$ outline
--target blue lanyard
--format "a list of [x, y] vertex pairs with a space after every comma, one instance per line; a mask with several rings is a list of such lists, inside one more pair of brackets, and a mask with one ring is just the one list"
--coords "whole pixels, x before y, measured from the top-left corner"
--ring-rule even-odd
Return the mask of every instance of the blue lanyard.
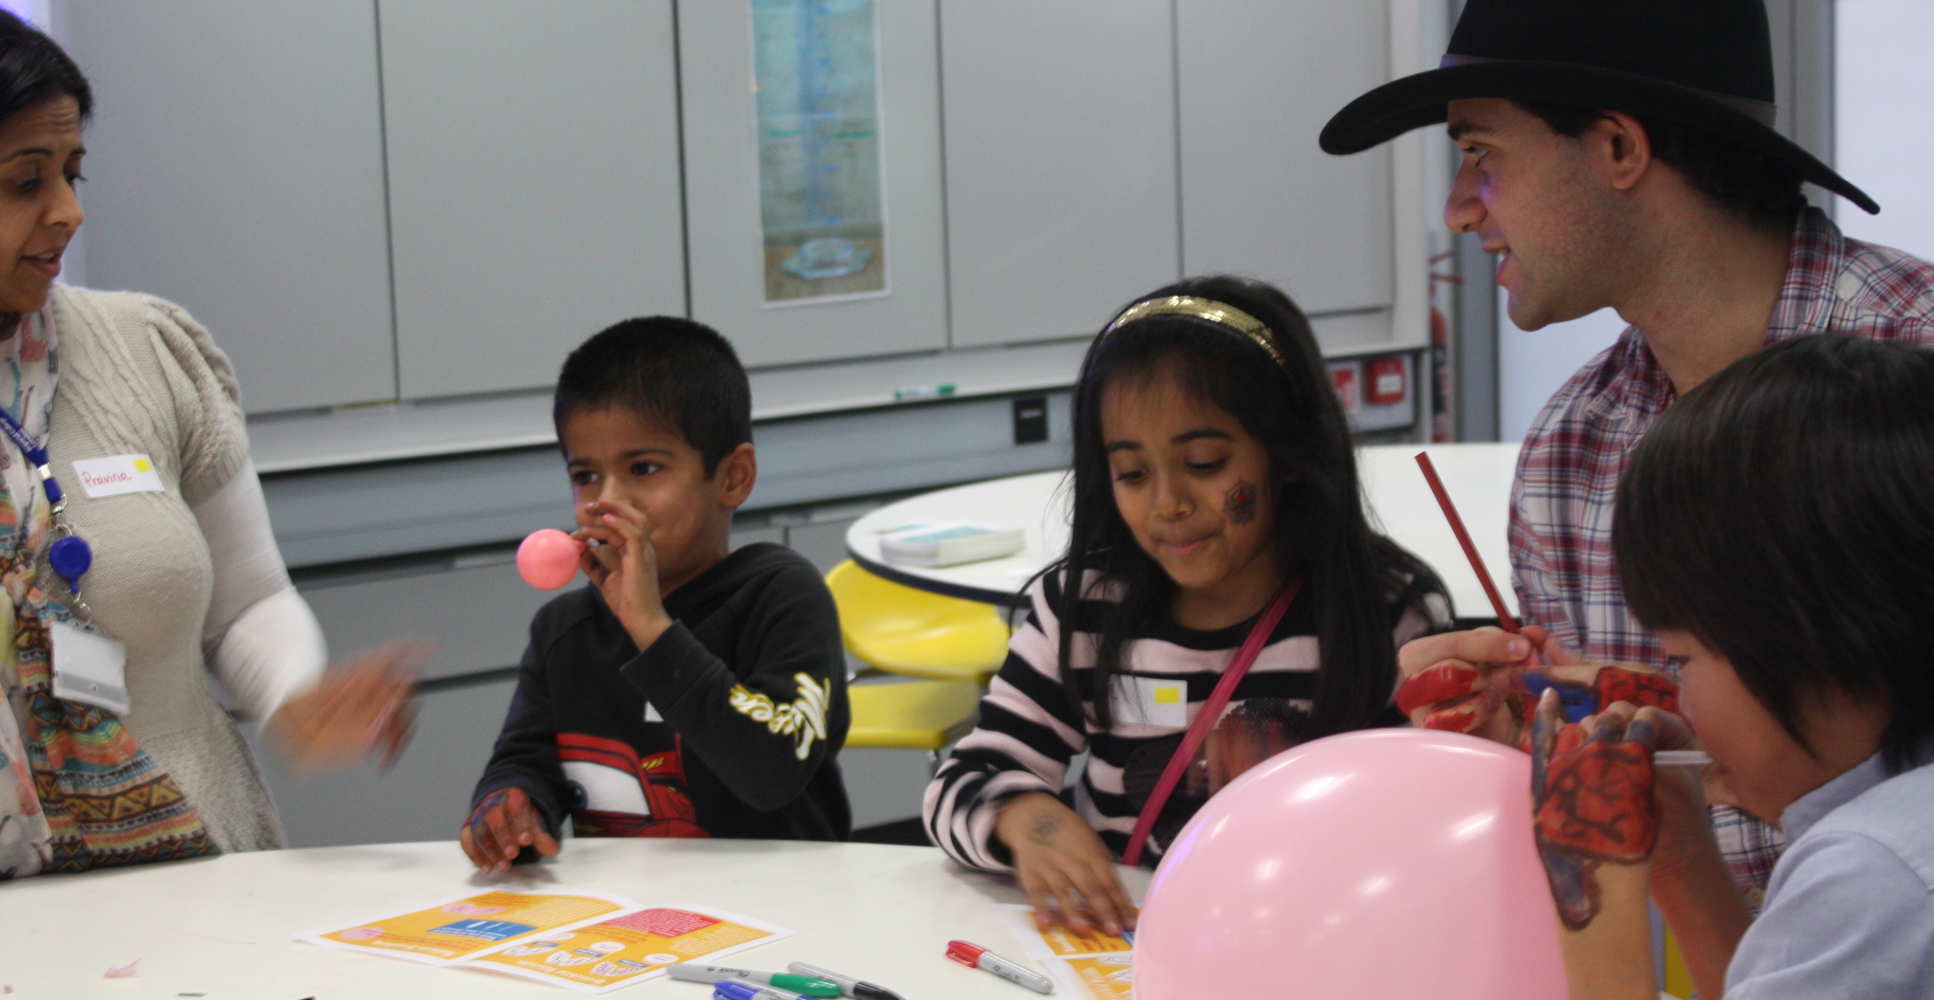
[[66, 498], [51, 469], [46, 450], [38, 446], [11, 414], [0, 408], [0, 427], [34, 467], [49, 502], [49, 516], [56, 535], [48, 554], [50, 566], [68, 585], [71, 593], [78, 594], [80, 578], [91, 568], [92, 554], [88, 543], [73, 532], [65, 518]]

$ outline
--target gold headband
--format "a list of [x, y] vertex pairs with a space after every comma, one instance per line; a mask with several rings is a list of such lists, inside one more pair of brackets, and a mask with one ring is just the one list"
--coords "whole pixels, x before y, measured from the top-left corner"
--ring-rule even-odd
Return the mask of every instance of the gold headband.
[[1126, 324], [1158, 315], [1180, 315], [1196, 318], [1226, 327], [1246, 337], [1265, 350], [1280, 368], [1287, 370], [1287, 362], [1274, 341], [1273, 332], [1261, 322], [1247, 313], [1221, 302], [1192, 296], [1177, 295], [1147, 300], [1134, 304], [1118, 315], [1102, 332], [1103, 339]]

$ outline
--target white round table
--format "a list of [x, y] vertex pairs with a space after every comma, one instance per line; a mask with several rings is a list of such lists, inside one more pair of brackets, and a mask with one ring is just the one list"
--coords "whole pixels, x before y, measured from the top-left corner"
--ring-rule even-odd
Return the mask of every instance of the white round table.
[[[845, 542], [849, 556], [869, 571], [912, 587], [988, 603], [1020, 606], [1020, 588], [1065, 550], [1068, 534], [1068, 477], [1064, 469], [965, 484], [907, 498], [870, 512], [849, 526]], [[1509, 493], [1520, 445], [1514, 443], [1491, 443], [1374, 445], [1358, 449], [1359, 471], [1369, 512], [1387, 534], [1436, 570], [1445, 583], [1459, 618], [1488, 619], [1495, 614], [1413, 458], [1420, 449], [1429, 453], [1508, 608], [1516, 614], [1516, 599], [1510, 585], [1507, 539]], [[1024, 550], [1008, 557], [937, 568], [902, 566], [887, 561], [880, 552], [880, 535], [913, 524], [965, 520], [1021, 526], [1026, 539]]]
[[[171, 1000], [184, 993], [204, 993], [209, 1000], [383, 1000], [393, 998], [569, 997], [572, 991], [512, 977], [329, 949], [293, 940], [295, 934], [326, 930], [488, 889], [552, 892], [573, 889], [613, 892], [647, 905], [686, 903], [739, 913], [790, 928], [794, 935], [730, 955], [723, 964], [773, 971], [802, 960], [921, 999], [1034, 995], [945, 958], [948, 939], [967, 939], [1017, 961], [1028, 962], [1000, 904], [1025, 902], [1011, 880], [964, 871], [935, 848], [745, 840], [569, 839], [556, 860], [493, 878], [475, 876], [454, 841], [247, 853], [70, 876], [33, 877], [0, 886], [0, 982], [22, 1000], [92, 998]], [[710, 988], [661, 978], [616, 991], [615, 996], [707, 1000]], [[1132, 897], [1142, 898], [1150, 873], [1121, 869]], [[136, 977], [108, 980], [102, 973], [139, 959]]]

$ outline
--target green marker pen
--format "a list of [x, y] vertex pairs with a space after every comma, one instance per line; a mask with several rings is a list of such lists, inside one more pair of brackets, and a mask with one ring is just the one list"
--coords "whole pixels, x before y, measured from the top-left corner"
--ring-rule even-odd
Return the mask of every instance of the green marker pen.
[[837, 983], [809, 976], [694, 964], [677, 964], [667, 968], [670, 978], [687, 982], [708, 983], [736, 980], [769, 985], [777, 989], [786, 990], [805, 996], [820, 998], [832, 998], [841, 996], [841, 988]]

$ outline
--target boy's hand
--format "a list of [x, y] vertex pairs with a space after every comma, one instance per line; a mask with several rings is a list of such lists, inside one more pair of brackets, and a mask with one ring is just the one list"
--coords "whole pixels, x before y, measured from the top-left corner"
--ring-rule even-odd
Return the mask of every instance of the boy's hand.
[[581, 569], [600, 590], [606, 602], [641, 651], [651, 646], [673, 623], [662, 603], [650, 520], [643, 510], [622, 500], [599, 500], [584, 505], [579, 517], [580, 527], [572, 536], [587, 543], [594, 540], [602, 544], [588, 544], [581, 558]]
[[[1547, 689], [1533, 714], [1531, 744], [1535, 836], [1561, 920], [1570, 930], [1583, 930], [1598, 915], [1608, 889], [1614, 898], [1643, 897], [1662, 816], [1651, 754], [1662, 744], [1689, 744], [1689, 732], [1678, 718], [1652, 707], [1641, 709], [1622, 701], [1576, 724], [1565, 725], [1560, 718], [1558, 692]], [[1681, 798], [1683, 790], [1675, 788], [1672, 798]]]
[[409, 702], [418, 669], [434, 648], [434, 643], [404, 639], [355, 654], [327, 672], [315, 688], [290, 698], [270, 717], [267, 728], [275, 734], [286, 753], [301, 770], [309, 771], [352, 763], [367, 754], [380, 752], [384, 769], [392, 765], [409, 743], [415, 713]]
[[533, 847], [542, 857], [558, 854], [559, 844], [546, 830], [541, 816], [522, 788], [510, 787], [493, 791], [477, 804], [460, 832], [460, 845], [478, 870], [489, 872], [506, 872], [525, 847]]
[[996, 821], [995, 835], [1010, 851], [1019, 883], [1031, 899], [1036, 926], [1043, 930], [1060, 923], [1078, 932], [1097, 928], [1112, 935], [1133, 927], [1137, 915], [1115, 870], [1114, 859], [1097, 834], [1074, 812], [1051, 795], [1036, 792], [1018, 795], [1001, 805]]

